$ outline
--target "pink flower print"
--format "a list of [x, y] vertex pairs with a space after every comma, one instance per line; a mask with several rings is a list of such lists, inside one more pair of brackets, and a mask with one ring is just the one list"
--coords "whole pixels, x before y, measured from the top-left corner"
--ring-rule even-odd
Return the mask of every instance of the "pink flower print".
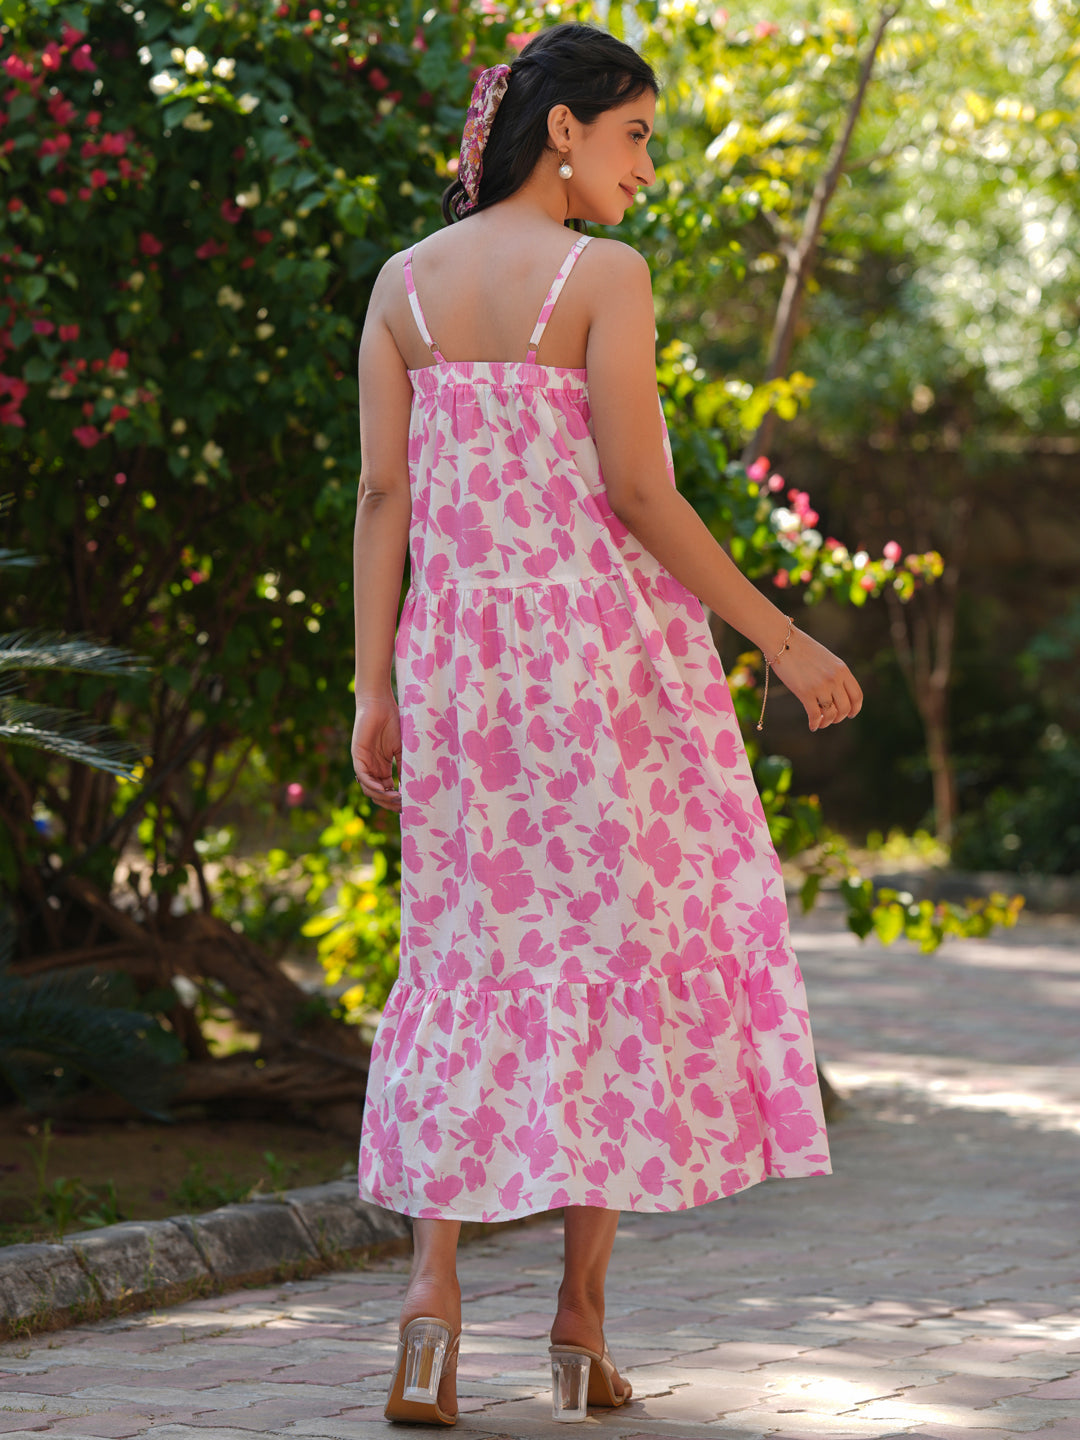
[[537, 824], [530, 819], [529, 812], [522, 806], [514, 811], [510, 816], [507, 827], [507, 837], [524, 846], [533, 846], [539, 844], [542, 838], [541, 830]]
[[469, 494], [483, 500], [495, 500], [500, 492], [500, 477], [492, 474], [491, 470], [487, 463], [481, 462], [474, 467], [469, 476], [466, 488]]
[[649, 962], [652, 953], [650, 947], [642, 942], [631, 939], [624, 939], [612, 955], [608, 967], [613, 975], [622, 977], [637, 976]]
[[439, 528], [446, 537], [455, 541], [457, 548], [457, 565], [464, 569], [483, 563], [490, 554], [494, 541], [489, 527], [483, 523], [484, 511], [477, 501], [468, 501], [458, 508], [448, 505], [440, 507], [436, 517]]
[[410, 907], [411, 917], [420, 924], [432, 923], [443, 911], [445, 907], [445, 901], [441, 895], [432, 895], [421, 900], [414, 901]]
[[[741, 742], [737, 736], [723, 730], [717, 736], [713, 746], [713, 755], [718, 764], [725, 769], [735, 769], [743, 752]], [[729, 709], [732, 705], [730, 694], [725, 687], [724, 693], [727, 697]]]
[[505, 789], [517, 781], [521, 770], [521, 759], [515, 747], [510, 729], [504, 725], [495, 725], [485, 735], [478, 729], [467, 731], [462, 738], [462, 749], [480, 768], [479, 784], [482, 790], [489, 793]]
[[744, 990], [751, 1010], [751, 1023], [758, 1029], [769, 1031], [777, 1028], [788, 1008], [783, 998], [774, 987], [771, 974], [766, 968], [754, 974], [746, 976], [743, 982]]
[[419, 1112], [415, 1103], [409, 1096], [404, 1086], [398, 1086], [394, 1092], [394, 1112], [396, 1120], [401, 1124], [405, 1124], [418, 1118]]
[[520, 1171], [510, 1179], [505, 1185], [496, 1188], [500, 1203], [505, 1211], [514, 1211], [520, 1203], [521, 1195], [524, 1184], [524, 1176]]
[[463, 1180], [456, 1175], [448, 1175], [439, 1179], [426, 1182], [423, 1187], [425, 1195], [433, 1206], [442, 1207], [450, 1205], [463, 1188]]
[[509, 846], [492, 856], [482, 853], [472, 856], [472, 872], [478, 884], [488, 889], [491, 906], [500, 914], [509, 914], [526, 903], [534, 893], [535, 885], [531, 874], [523, 868], [522, 854], [515, 846]]
[[676, 1103], [672, 1101], [664, 1110], [653, 1108], [645, 1112], [644, 1121], [647, 1132], [669, 1148], [673, 1163], [681, 1166], [689, 1160], [693, 1147], [692, 1134]]
[[713, 1118], [718, 1118], [723, 1115], [725, 1107], [724, 1097], [707, 1084], [702, 1083], [693, 1088], [690, 1098], [692, 1107], [697, 1112]]
[[575, 751], [571, 757], [571, 762], [579, 780], [584, 785], [589, 785], [595, 776], [595, 767], [589, 756], [580, 751]]
[[553, 836], [549, 840], [545, 850], [546, 857], [548, 864], [561, 873], [566, 874], [570, 873], [574, 867], [574, 861], [561, 836]]
[[437, 987], [446, 990], [454, 990], [461, 984], [468, 981], [471, 976], [471, 968], [465, 956], [460, 950], [450, 949], [435, 971], [434, 983]]
[[433, 772], [426, 775], [410, 777], [408, 784], [408, 796], [411, 803], [418, 804], [427, 804], [442, 787], [441, 777], [437, 773]]
[[425, 566], [421, 563], [417, 568], [417, 573], [422, 574], [427, 587], [434, 591], [441, 590], [450, 567], [450, 561], [448, 555], [443, 552], [438, 552], [432, 556]]
[[597, 1160], [583, 1167], [582, 1173], [592, 1186], [599, 1187], [603, 1185], [609, 1175], [609, 1166], [604, 1162]]
[[636, 896], [632, 896], [631, 901], [634, 910], [642, 919], [649, 920], [654, 919], [656, 912], [655, 898], [651, 881], [644, 884]]
[[492, 1154], [497, 1138], [505, 1128], [505, 1121], [498, 1110], [489, 1105], [483, 1104], [462, 1122], [461, 1134], [464, 1138], [458, 1148], [463, 1144], [470, 1143], [476, 1155], [480, 1157], [487, 1157]]
[[628, 769], [633, 769], [647, 757], [651, 743], [651, 736], [642, 716], [639, 704], [634, 700], [614, 716], [613, 725], [615, 736], [624, 763]]
[[634, 1103], [630, 1098], [609, 1088], [598, 1103], [593, 1106], [590, 1122], [594, 1136], [605, 1131], [612, 1141], [619, 1141], [624, 1138], [626, 1131], [626, 1123], [634, 1113]]
[[549, 832], [569, 824], [571, 817], [571, 813], [565, 806], [559, 805], [545, 807], [541, 819], [544, 830]]
[[507, 494], [504, 500], [503, 507], [505, 515], [522, 529], [530, 528], [532, 521], [532, 515], [524, 495], [520, 490], [512, 489]]
[[[482, 669], [494, 669], [499, 666], [506, 646], [506, 641], [499, 618], [497, 608], [494, 604], [484, 604], [482, 611], [468, 610], [463, 614], [462, 625], [465, 634], [477, 648], [477, 658]], [[463, 690], [472, 670], [472, 656], [462, 654], [458, 659], [458, 689]]]
[[659, 1156], [652, 1156], [640, 1170], [635, 1170], [638, 1179], [646, 1193], [653, 1195], [658, 1195], [662, 1192], [665, 1182], [665, 1169], [663, 1159]]
[[615, 877], [605, 870], [599, 870], [595, 876], [595, 882], [605, 905], [613, 908], [617, 903], [621, 893], [619, 884]]
[[766, 949], [773, 950], [781, 944], [785, 933], [787, 914], [786, 907], [783, 901], [773, 896], [764, 896], [750, 915], [747, 924], [742, 928], [751, 944], [756, 937]]
[[526, 556], [522, 563], [526, 572], [535, 578], [543, 578], [549, 575], [559, 558], [557, 551], [550, 547], [542, 547], [530, 555]]
[[559, 1148], [556, 1138], [550, 1131], [546, 1117], [542, 1117], [532, 1124], [520, 1127], [515, 1131], [514, 1139], [519, 1151], [523, 1157], [528, 1159], [530, 1175], [535, 1180], [551, 1167]]
[[700, 832], [705, 833], [711, 830], [716, 822], [700, 798], [696, 795], [692, 795], [685, 809], [685, 818], [690, 827]]
[[792, 1047], [786, 1052], [783, 1068], [784, 1077], [805, 1088], [816, 1084], [816, 1073], [815, 1068], [796, 1047]]
[[568, 770], [547, 783], [546, 790], [550, 798], [557, 801], [567, 800], [572, 797], [578, 786], [578, 778], [573, 772]]
[[637, 850], [641, 858], [655, 872], [657, 883], [662, 887], [673, 885], [677, 879], [682, 858], [682, 850], [663, 819], [657, 818], [638, 839]]
[[623, 1149], [617, 1144], [608, 1141], [601, 1144], [600, 1148], [601, 1152], [608, 1164], [612, 1175], [620, 1175], [625, 1167], [625, 1155]]
[[449, 408], [452, 434], [454, 439], [460, 443], [473, 440], [483, 427], [483, 416], [480, 406], [466, 387], [456, 386], [444, 392], [449, 398]]
[[567, 909], [572, 918], [583, 923], [588, 923], [602, 902], [599, 893], [593, 891], [577, 897], [567, 902]]
[[549, 753], [554, 749], [555, 739], [543, 716], [537, 714], [532, 717], [527, 728], [526, 733], [530, 745], [544, 753]]
[[641, 1040], [636, 1034], [626, 1037], [615, 1051], [615, 1055], [621, 1070], [627, 1074], [636, 1075], [641, 1067], [643, 1049]]
[[461, 1171], [467, 1190], [471, 1193], [483, 1186], [486, 1180], [487, 1172], [483, 1164], [473, 1156], [465, 1156], [461, 1162]]
[[698, 895], [693, 893], [688, 895], [683, 905], [683, 922], [689, 929], [706, 931], [710, 923], [711, 916]]
[[542, 968], [555, 963], [557, 958], [554, 946], [545, 940], [540, 930], [532, 929], [525, 934], [520, 943], [519, 951], [522, 962], [532, 970]]
[[652, 691], [654, 684], [653, 674], [652, 670], [639, 660], [632, 667], [629, 680], [629, 691], [636, 696], [643, 698], [647, 697]]
[[506, 1092], [511, 1091], [519, 1081], [519, 1062], [518, 1055], [514, 1052], [508, 1052], [499, 1058], [492, 1068], [492, 1073], [498, 1088]]
[[603, 720], [603, 713], [600, 707], [595, 701], [587, 699], [579, 699], [573, 705], [564, 725], [564, 732], [570, 737], [576, 738], [582, 749], [591, 753], [595, 751], [597, 740], [596, 732]]
[[444, 1134], [444, 1127], [435, 1115], [429, 1114], [424, 1120], [419, 1128], [419, 1140], [431, 1154], [437, 1152], [442, 1146]]
[[650, 790], [650, 806], [652, 810], [661, 814], [673, 814], [677, 812], [680, 804], [678, 796], [674, 790], [668, 788], [662, 779], [658, 777], [652, 783]]
[[765, 1121], [775, 1134], [779, 1148], [789, 1154], [796, 1153], [817, 1138], [819, 1130], [818, 1122], [803, 1106], [799, 1090], [793, 1085], [773, 1094], [763, 1093], [759, 1099]]
[[535, 1062], [544, 1058], [548, 1041], [548, 1027], [544, 1006], [537, 992], [525, 992], [527, 999], [522, 1004], [512, 1004], [507, 1007], [505, 1016], [507, 1027], [518, 1039], [524, 1041], [524, 1054], [527, 1062]]
[[588, 847], [593, 859], [599, 861], [606, 870], [616, 872], [623, 867], [623, 853], [630, 838], [630, 830], [619, 822], [612, 820], [602, 820], [589, 838]]

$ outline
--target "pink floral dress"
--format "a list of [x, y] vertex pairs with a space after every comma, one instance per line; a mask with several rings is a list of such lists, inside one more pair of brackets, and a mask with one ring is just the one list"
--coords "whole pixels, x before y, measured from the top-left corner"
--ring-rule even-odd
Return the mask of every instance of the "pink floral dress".
[[499, 1221], [570, 1204], [662, 1212], [710, 1202], [766, 1178], [828, 1174], [829, 1162], [802, 977], [790, 943], [781, 873], [701, 603], [633, 538], [608, 505], [593, 438], [586, 372], [534, 363], [546, 323], [586, 238], [571, 248], [544, 304], [524, 363], [447, 361], [430, 335], [405, 256], [404, 274], [414, 317], [436, 363], [411, 372], [411, 579], [395, 646], [402, 733], [402, 965], [374, 1041], [360, 1155], [362, 1197], [410, 1216]]

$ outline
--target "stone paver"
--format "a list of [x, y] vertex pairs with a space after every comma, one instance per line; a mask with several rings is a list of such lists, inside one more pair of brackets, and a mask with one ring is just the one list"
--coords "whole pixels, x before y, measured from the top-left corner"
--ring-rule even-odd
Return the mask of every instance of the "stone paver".
[[[833, 1127], [834, 1177], [765, 1185], [712, 1206], [672, 1215], [623, 1217], [609, 1285], [608, 1337], [635, 1384], [635, 1400], [619, 1412], [594, 1412], [583, 1431], [622, 1440], [900, 1440], [1006, 1440], [1030, 1435], [1080, 1440], [1080, 1303], [1077, 1262], [1080, 1180], [1080, 922], [1042, 919], [985, 942], [956, 942], [935, 956], [857, 943], [826, 913], [795, 924], [821, 1058], [851, 1105]], [[0, 1345], [0, 1435], [91, 1440], [365, 1440], [431, 1432], [385, 1426], [382, 1409], [407, 1261], [396, 1256], [359, 1271], [206, 1299], [173, 1308]], [[462, 1250], [467, 1322], [460, 1370], [461, 1434], [493, 1440], [553, 1440], [566, 1432], [550, 1420], [545, 1344], [560, 1267], [560, 1223], [547, 1217]]]

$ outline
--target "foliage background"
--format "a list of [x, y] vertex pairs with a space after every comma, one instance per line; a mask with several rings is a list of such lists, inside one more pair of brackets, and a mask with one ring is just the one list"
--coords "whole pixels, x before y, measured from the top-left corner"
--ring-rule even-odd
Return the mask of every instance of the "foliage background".
[[[351, 634], [348, 550], [359, 462], [354, 361], [366, 300], [382, 260], [436, 226], [473, 76], [557, 12], [496, 4], [186, 0], [0, 0], [4, 203], [0, 210], [0, 487], [17, 495], [7, 537], [45, 560], [3, 593], [4, 619], [96, 634], [148, 658], [145, 677], [40, 681], [40, 698], [77, 705], [135, 738], [154, 763], [131, 781], [0, 753], [0, 877], [14, 900], [22, 956], [63, 954], [101, 937], [87, 883], [159, 943], [192, 905], [274, 952], [307, 923], [345, 985], [349, 964], [368, 977], [353, 1009], [379, 998], [392, 972], [394, 830], [351, 803], [347, 744]], [[597, 18], [641, 45], [663, 74], [655, 189], [626, 224], [655, 267], [663, 388], [682, 486], [756, 579], [816, 605], [814, 629], [849, 653], [868, 680], [868, 723], [807, 750], [792, 708], [770, 710], [771, 748], [793, 757], [803, 787], [823, 793], [853, 833], [928, 820], [927, 724], [897, 657], [923, 604], [928, 635], [941, 637], [937, 595], [951, 595], [957, 640], [943, 683], [951, 705], [938, 726], [959, 784], [959, 852], [975, 862], [1075, 869], [1077, 837], [1061, 839], [1038, 794], [1071, 795], [1078, 767], [1070, 713], [1080, 634], [1066, 617], [1075, 594], [1075, 453], [1080, 432], [1076, 281], [1080, 22], [1075, 2], [911, 0], [888, 25], [800, 319], [789, 373], [769, 382], [765, 356], [782, 280], [815, 184], [843, 124], [876, 12], [812, 3], [717, 8], [651, 3], [558, 8], [558, 18]], [[815, 804], [792, 801], [789, 767], [759, 756], [777, 834], [808, 844], [821, 820]], [[245, 867], [230, 858], [238, 813], [274, 832], [277, 858]], [[739, 456], [769, 409], [777, 411], [773, 462], [747, 470]], [[196, 976], [203, 1018], [235, 999], [225, 981]], [[722, 639], [735, 684], [754, 679], [735, 636]], [[953, 569], [951, 586], [922, 586], [939, 550]], [[200, 1032], [174, 1008], [172, 1024], [196, 1050]], [[909, 607], [862, 605], [890, 593]]]

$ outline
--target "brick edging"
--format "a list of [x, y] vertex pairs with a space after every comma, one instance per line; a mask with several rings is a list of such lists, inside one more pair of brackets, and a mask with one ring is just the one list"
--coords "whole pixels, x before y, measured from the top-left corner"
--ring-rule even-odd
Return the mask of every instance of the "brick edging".
[[[406, 1248], [412, 1229], [408, 1218], [360, 1201], [353, 1181], [338, 1181], [288, 1191], [195, 1215], [181, 1215], [158, 1221], [132, 1221], [68, 1235], [59, 1243], [34, 1243], [0, 1247], [0, 1338], [10, 1338], [255, 1284], [286, 1280], [353, 1263], [359, 1258]], [[487, 1232], [490, 1226], [463, 1226], [463, 1239]]]

